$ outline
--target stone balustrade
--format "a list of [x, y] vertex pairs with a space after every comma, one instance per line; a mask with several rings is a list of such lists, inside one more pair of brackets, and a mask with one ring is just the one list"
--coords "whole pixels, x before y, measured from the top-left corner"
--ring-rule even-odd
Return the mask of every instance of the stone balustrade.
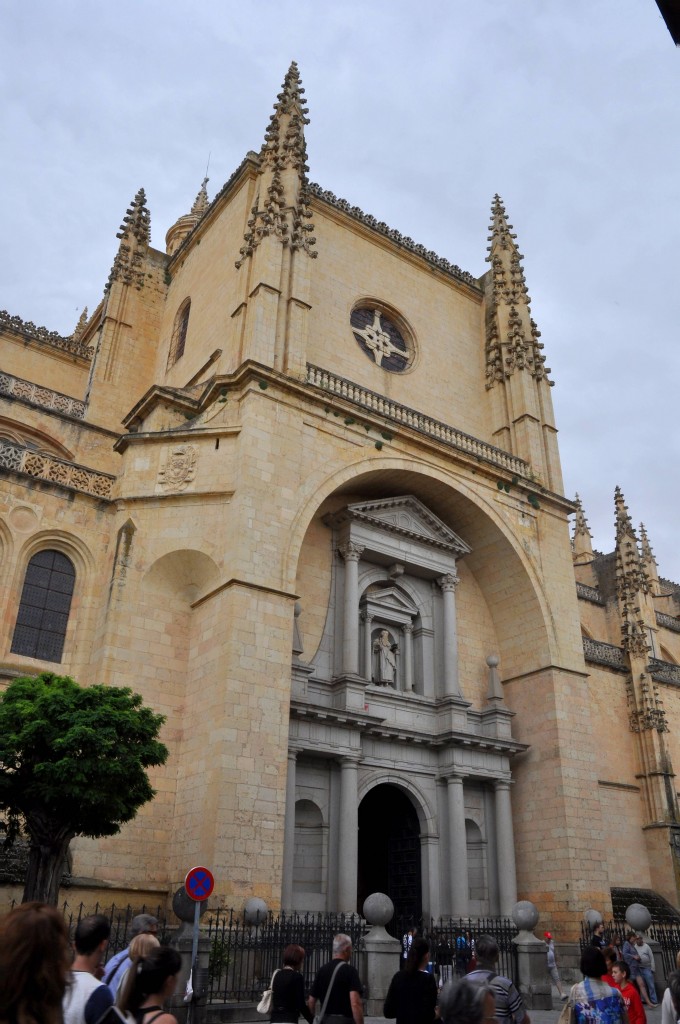
[[654, 658], [650, 658], [649, 663], [649, 669], [654, 680], [670, 684], [680, 685], [680, 665], [678, 665]]
[[109, 499], [115, 477], [109, 474], [101, 473], [55, 457], [40, 451], [0, 439], [0, 469], [10, 470], [60, 485], [69, 489], [81, 492], [105, 499]]
[[670, 615], [656, 611], [656, 619], [657, 625], [661, 626], [675, 632], [680, 632], [680, 619]]
[[529, 465], [523, 460], [491, 445], [408, 407], [321, 368], [307, 364], [307, 383], [394, 422], [415, 430], [431, 438], [516, 475], [526, 477], [529, 472]]
[[607, 666], [615, 669], [619, 671], [628, 671], [628, 667], [625, 659], [623, 650], [619, 647], [611, 644], [585, 637], [582, 637], [584, 654], [585, 660], [590, 662]]
[[40, 342], [62, 350], [71, 354], [89, 361], [94, 356], [94, 349], [72, 336], [68, 337], [63, 336], [42, 326], [37, 325], [30, 321], [25, 321], [18, 316], [12, 315], [5, 310], [0, 310], [0, 330], [4, 330], [28, 339]]
[[14, 376], [5, 372], [0, 372], [0, 394], [18, 398], [47, 409], [79, 419], [84, 417], [86, 408], [85, 403], [74, 398]]
[[603, 605], [605, 604], [604, 599], [598, 589], [578, 582], [576, 584], [576, 589], [578, 597], [596, 604]]

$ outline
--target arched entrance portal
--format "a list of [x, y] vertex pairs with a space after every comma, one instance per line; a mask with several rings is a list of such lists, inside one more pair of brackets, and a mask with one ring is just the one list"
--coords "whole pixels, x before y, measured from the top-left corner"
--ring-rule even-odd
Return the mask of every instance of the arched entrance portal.
[[417, 814], [408, 797], [396, 787], [388, 784], [381, 784], [370, 791], [359, 805], [358, 876], [358, 911], [362, 909], [364, 900], [373, 892], [383, 892], [390, 896], [395, 906], [395, 918], [420, 920], [422, 912], [420, 830]]

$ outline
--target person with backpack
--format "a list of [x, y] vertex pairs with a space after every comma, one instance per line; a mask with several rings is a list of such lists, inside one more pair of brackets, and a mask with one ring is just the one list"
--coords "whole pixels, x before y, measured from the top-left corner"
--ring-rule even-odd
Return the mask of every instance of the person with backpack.
[[614, 989], [603, 981], [602, 977], [606, 972], [606, 964], [601, 949], [589, 945], [581, 955], [580, 968], [585, 980], [574, 985], [570, 991], [568, 1005], [572, 1008], [572, 1024], [629, 1024], [628, 1015], [622, 994], [618, 989]]
[[495, 1000], [496, 1009], [495, 1016], [499, 1024], [530, 1024], [530, 1019], [522, 997], [510, 979], [496, 973], [496, 966], [500, 951], [497, 943], [493, 936], [486, 934], [477, 938], [475, 950], [479, 966], [468, 974], [466, 979], [475, 984], [489, 985]]

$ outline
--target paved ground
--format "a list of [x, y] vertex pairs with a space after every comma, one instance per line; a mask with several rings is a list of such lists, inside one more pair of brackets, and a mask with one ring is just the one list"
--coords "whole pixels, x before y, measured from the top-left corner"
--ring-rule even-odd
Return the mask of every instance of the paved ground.
[[[532, 1024], [555, 1024], [561, 1011], [562, 1004], [557, 997], [553, 1003], [553, 1010], [534, 1010], [530, 1011], [530, 1016]], [[661, 1015], [660, 1005], [655, 1008], [645, 1010], [649, 1024], [660, 1024]], [[365, 1024], [395, 1024], [382, 1017], [365, 1017]]]

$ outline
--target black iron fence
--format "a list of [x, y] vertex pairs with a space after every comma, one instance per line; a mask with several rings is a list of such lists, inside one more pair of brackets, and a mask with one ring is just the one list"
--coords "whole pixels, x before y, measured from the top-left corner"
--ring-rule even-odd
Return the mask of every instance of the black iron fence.
[[[651, 924], [646, 933], [647, 938], [660, 943], [663, 972], [666, 977], [676, 969], [676, 958], [680, 950], [680, 922], [657, 922]], [[626, 932], [631, 929], [624, 921], [618, 920], [605, 921], [604, 939], [606, 945], [612, 945], [620, 951], [625, 940]], [[592, 936], [592, 930], [586, 923], [582, 921], [581, 930], [580, 947], [582, 952], [590, 943]]]
[[332, 957], [332, 941], [335, 934], [344, 933], [351, 937], [355, 950], [359, 951], [365, 928], [363, 920], [359, 915], [282, 913], [276, 916], [270, 913], [255, 925], [244, 924], [241, 915], [231, 909], [207, 914], [201, 926], [210, 939], [209, 995], [210, 1001], [231, 1002], [250, 1002], [259, 1000], [264, 989], [268, 987], [273, 971], [282, 966], [282, 952], [288, 944], [295, 943], [305, 948], [304, 975], [306, 991], [310, 988], [316, 971]]
[[[98, 902], [93, 905], [82, 903], [72, 905], [65, 901], [61, 908], [69, 933], [69, 939], [72, 940], [77, 926], [82, 917], [94, 914], [102, 914], [110, 921], [111, 933], [105, 956], [107, 961], [118, 952], [127, 947], [129, 940], [130, 923], [135, 916], [143, 913], [156, 917], [159, 923], [158, 937], [163, 944], [169, 937], [168, 926], [165, 911], [160, 904], [154, 907], [148, 905], [119, 907], [114, 904], [102, 904]], [[17, 901], [11, 900], [10, 909], [17, 905]]]
[[519, 933], [512, 919], [506, 918], [461, 919], [441, 918], [437, 920], [432, 919], [421, 931], [430, 942], [435, 970], [447, 964], [451, 965], [453, 974], [460, 976], [472, 970], [476, 965], [476, 941], [481, 934], [492, 935], [499, 947], [499, 957], [496, 968], [496, 974], [508, 977], [518, 984], [519, 979], [517, 946], [511, 941]]

